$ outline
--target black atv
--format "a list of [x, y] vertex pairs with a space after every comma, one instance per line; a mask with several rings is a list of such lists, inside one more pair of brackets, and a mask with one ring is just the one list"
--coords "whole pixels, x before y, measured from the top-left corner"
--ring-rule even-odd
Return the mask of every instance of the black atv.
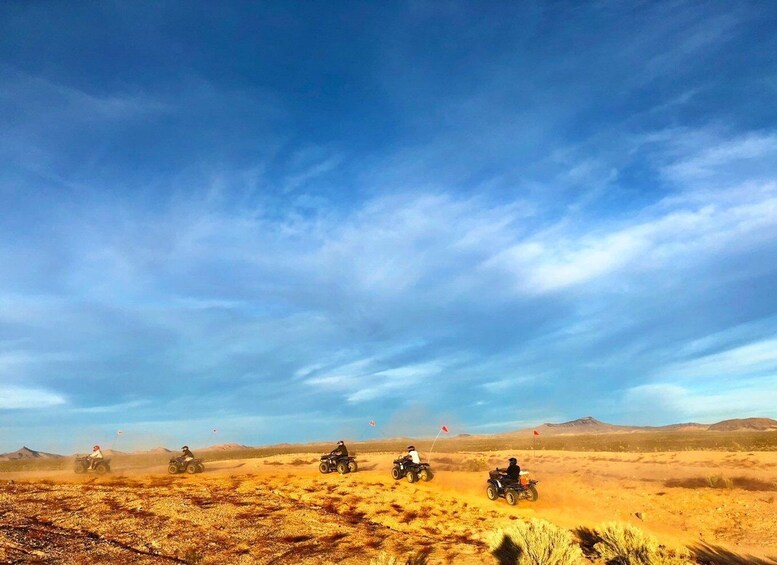
[[351, 456], [343, 457], [330, 454], [322, 455], [320, 459], [319, 470], [322, 474], [326, 474], [335, 471], [335, 470], [341, 474], [346, 474], [350, 472], [356, 472], [358, 468], [355, 457]]
[[414, 483], [419, 479], [426, 481], [432, 480], [433, 474], [429, 464], [425, 463], [415, 464], [406, 456], [393, 460], [393, 465], [391, 475], [396, 481], [406, 476], [409, 483]]
[[538, 500], [538, 493], [536, 485], [538, 481], [528, 479], [526, 471], [521, 471], [519, 479], [513, 479], [507, 476], [505, 470], [498, 468], [489, 472], [489, 479], [487, 480], [486, 493], [487, 497], [491, 500], [495, 500], [500, 497], [504, 497], [508, 504], [515, 505], [518, 500], [524, 499], [532, 502]]
[[86, 456], [77, 455], [75, 459], [74, 468], [75, 473], [80, 474], [92, 471], [99, 475], [102, 475], [111, 471], [110, 466], [110, 459], [99, 459], [95, 461], [93, 467], [92, 464], [93, 460]]
[[204, 470], [202, 459], [196, 458], [185, 461], [183, 457], [179, 456], [170, 459], [168, 466], [168, 472], [171, 474], [177, 474], [185, 472], [189, 474], [202, 473]]

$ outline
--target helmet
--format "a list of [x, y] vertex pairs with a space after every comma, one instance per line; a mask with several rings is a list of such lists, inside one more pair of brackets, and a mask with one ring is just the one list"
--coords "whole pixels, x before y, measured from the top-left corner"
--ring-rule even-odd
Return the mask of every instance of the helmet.
[[340, 445], [344, 445], [344, 441], [340, 440], [341, 441], [338, 441], [337, 445], [340, 446]]
[[96, 445], [93, 447], [93, 451], [99, 450], [100, 448], [100, 446], [99, 445]]
[[411, 445], [409, 446], [408, 446], [407, 450], [410, 451], [411, 451], [415, 450], [415, 446]]
[[509, 462], [512, 463], [517, 463], [517, 459], [515, 457], [511, 457], [510, 459], [509, 457]]
[[190, 448], [186, 445], [181, 448], [182, 451], [187, 450]]

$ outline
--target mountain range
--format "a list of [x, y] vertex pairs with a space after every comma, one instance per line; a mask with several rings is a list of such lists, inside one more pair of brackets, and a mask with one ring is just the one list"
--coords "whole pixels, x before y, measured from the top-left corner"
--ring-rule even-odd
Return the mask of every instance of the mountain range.
[[[545, 423], [536, 427], [498, 434], [493, 437], [514, 437], [532, 435], [536, 432], [540, 436], [582, 435], [599, 434], [648, 432], [738, 432], [757, 431], [762, 432], [777, 431], [777, 420], [766, 418], [729, 419], [712, 424], [682, 423], [663, 426], [633, 426], [609, 424], [589, 416], [562, 423]], [[14, 452], [0, 454], [0, 461], [39, 460], [65, 457], [61, 455], [35, 451], [25, 446]], [[230, 451], [249, 448], [251, 447], [234, 443], [228, 443], [197, 449], [197, 451]], [[147, 454], [172, 453], [168, 448], [157, 447], [150, 450], [132, 452], [135, 454]], [[106, 455], [124, 455], [125, 453], [108, 449], [102, 451]], [[461, 437], [470, 437], [469, 434], [460, 434]], [[282, 444], [288, 447], [292, 444]]]

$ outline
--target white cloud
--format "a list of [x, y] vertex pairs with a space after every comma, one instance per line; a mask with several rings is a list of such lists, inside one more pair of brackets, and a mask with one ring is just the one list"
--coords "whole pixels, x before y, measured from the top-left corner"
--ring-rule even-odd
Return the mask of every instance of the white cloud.
[[706, 423], [731, 418], [754, 417], [775, 417], [777, 408], [777, 372], [764, 379], [728, 379], [720, 380], [715, 383], [706, 383], [702, 389], [695, 389], [665, 382], [659, 382], [636, 386], [625, 391], [622, 401], [624, 407], [633, 414], [643, 417], [648, 413], [652, 422], [661, 421], [672, 423], [691, 420]]
[[773, 163], [777, 161], [777, 134], [768, 134], [752, 133], [747, 135], [715, 143], [710, 143], [687, 156], [682, 158], [664, 169], [665, 174], [679, 182], [711, 177], [719, 173], [722, 168], [740, 164], [767, 159]]
[[29, 409], [44, 408], [61, 405], [66, 403], [65, 398], [58, 394], [43, 390], [11, 386], [0, 385], [0, 409]]
[[651, 271], [713, 259], [720, 253], [729, 253], [777, 239], [777, 193], [774, 185], [768, 184], [744, 193], [740, 190], [709, 194], [704, 204], [699, 204], [694, 196], [687, 201], [673, 197], [670, 210], [650, 218], [608, 231], [573, 233], [564, 231], [565, 226], [537, 234], [498, 253], [484, 263], [482, 268], [500, 270], [510, 274], [518, 291], [539, 293], [558, 290], [626, 271], [639, 272]]
[[674, 364], [661, 369], [659, 375], [664, 378], [679, 379], [697, 379], [724, 378], [730, 375], [736, 375], [740, 376], [777, 374], [777, 338], [772, 338], [751, 343], [717, 353], [704, 356], [688, 361]]

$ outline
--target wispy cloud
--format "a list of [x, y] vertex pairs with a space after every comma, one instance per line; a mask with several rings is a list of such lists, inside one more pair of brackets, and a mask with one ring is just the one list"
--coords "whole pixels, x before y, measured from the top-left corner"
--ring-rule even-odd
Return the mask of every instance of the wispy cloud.
[[44, 390], [12, 386], [0, 385], [0, 410], [40, 409], [53, 407], [66, 404], [66, 399], [62, 396], [56, 393]]

